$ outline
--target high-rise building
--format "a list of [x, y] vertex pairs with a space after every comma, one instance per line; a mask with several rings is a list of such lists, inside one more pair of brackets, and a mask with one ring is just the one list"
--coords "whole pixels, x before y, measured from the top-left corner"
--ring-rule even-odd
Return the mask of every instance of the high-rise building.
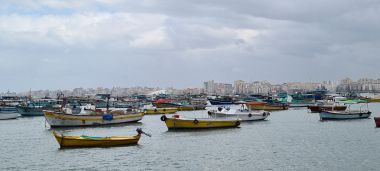
[[215, 94], [215, 84], [214, 80], [209, 80], [211, 81], [204, 82], [204, 87], [206, 95], [207, 94]]

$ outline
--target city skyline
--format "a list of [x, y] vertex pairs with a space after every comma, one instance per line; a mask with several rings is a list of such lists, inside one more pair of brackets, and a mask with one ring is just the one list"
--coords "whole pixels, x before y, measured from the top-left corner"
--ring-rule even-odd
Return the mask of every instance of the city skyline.
[[380, 11], [380, 3], [373, 1], [347, 1], [341, 0], [333, 1], [209, 1], [205, 2], [193, 1], [178, 1], [170, 0], [162, 2], [153, 0], [141, 1], [51, 1], [37, 0], [32, 2], [20, 1], [5, 1], [0, 8], [0, 69], [2, 82], [0, 90], [21, 91], [32, 89], [72, 89], [76, 87], [130, 87], [140, 85], [154, 87], [196, 87], [204, 80], [217, 80], [223, 82], [231, 82], [235, 80], [266, 80], [276, 83], [291, 81], [296, 82], [319, 82], [325, 80], [336, 80], [348, 77], [355, 79], [363, 77], [379, 78], [377, 70], [380, 59], [377, 55], [380, 51], [380, 26], [377, 21]]
[[[159, 89], [177, 89], [182, 90], [180, 89], [204, 88], [204, 82], [208, 82], [207, 81], [203, 81], [198, 84], [198, 86], [187, 87], [183, 87], [167, 86], [166, 87], [154, 86], [141, 85], [133, 86], [112, 86], [108, 87], [104, 86], [81, 87], [67, 88], [55, 88], [41, 89], [43, 88], [35, 89], [30, 89], [18, 91], [10, 90], [9, 89], [3, 90], [0, 89], [0, 93], [11, 92], [16, 92], [16, 93], [32, 91], [38, 91], [49, 90], [56, 91], [60, 90], [62, 91], [66, 90], [83, 89], [104, 89], [123, 88], [140, 88]], [[331, 80], [327, 80], [319, 82], [296, 82], [292, 81], [280, 83], [276, 83], [265, 80], [252, 80], [254, 81], [246, 80], [235, 80], [228, 82], [217, 80], [207, 80], [210, 81], [214, 81], [215, 83], [226, 84], [234, 84], [234, 82], [239, 81], [243, 81], [248, 83], [261, 82], [267, 82], [271, 84], [272, 85], [277, 85], [293, 83], [321, 83], [327, 81], [327, 82], [331, 82], [336, 84], [340, 82], [340, 80], [333, 81]]]
[[172, 87], [154, 87], [144, 86], [122, 87], [115, 86], [111, 87], [78, 87], [71, 89], [41, 89], [17, 92], [13, 91], [0, 91], [0, 94], [4, 95], [8, 94], [29, 95], [30, 93], [35, 94], [40, 97], [44, 97], [46, 93], [49, 94], [54, 96], [59, 93], [71, 96], [83, 96], [94, 95], [100, 93], [110, 93], [116, 95], [147, 94], [164, 91], [170, 94], [184, 94], [188, 93], [193, 94], [212, 94], [221, 95], [244, 94], [266, 94], [275, 93], [283, 91], [290, 92], [311, 91], [319, 89], [325, 89], [329, 92], [380, 92], [380, 78], [362, 78], [355, 80], [347, 77], [337, 81], [326, 80], [321, 82], [287, 82], [278, 84], [267, 81], [258, 81], [236, 80], [232, 82], [220, 82], [213, 80], [205, 81], [197, 87], [193, 87], [179, 88], [171, 86]]

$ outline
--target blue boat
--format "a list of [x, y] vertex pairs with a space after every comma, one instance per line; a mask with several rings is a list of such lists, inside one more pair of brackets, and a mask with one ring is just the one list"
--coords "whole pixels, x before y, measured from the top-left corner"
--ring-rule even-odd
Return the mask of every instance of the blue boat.
[[30, 101], [25, 105], [21, 106], [16, 106], [16, 110], [23, 116], [42, 116], [44, 115], [43, 111], [46, 110], [54, 111], [59, 110], [61, 109], [61, 105], [59, 104], [57, 100], [47, 99], [40, 99], [42, 100]]

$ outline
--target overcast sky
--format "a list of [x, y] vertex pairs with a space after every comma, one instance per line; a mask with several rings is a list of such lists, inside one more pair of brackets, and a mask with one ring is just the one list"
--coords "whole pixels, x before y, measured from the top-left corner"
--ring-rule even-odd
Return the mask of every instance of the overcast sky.
[[0, 68], [1, 78], [0, 91], [22, 91], [42, 89], [69, 89], [77, 87], [107, 87], [118, 86], [122, 87], [141, 86], [201, 87], [204, 80], [212, 80], [223, 82], [232, 82], [238, 79], [250, 81], [259, 80], [267, 80], [271, 82], [339, 80], [345, 77], [356, 79], [361, 77], [380, 78], [380, 1], [374, 0], [254, 0], [250, 1], [244, 0], [142, 0], [138, 1], [120, 0], [11, 0], [0, 0]]

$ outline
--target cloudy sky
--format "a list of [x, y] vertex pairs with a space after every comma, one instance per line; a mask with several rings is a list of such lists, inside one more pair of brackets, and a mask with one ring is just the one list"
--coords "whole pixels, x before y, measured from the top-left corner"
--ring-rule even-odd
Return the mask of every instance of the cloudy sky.
[[201, 87], [203, 81], [210, 80], [225, 82], [241, 79], [249, 81], [258, 80], [267, 80], [273, 83], [280, 83], [290, 81], [309, 81], [338, 80], [345, 77], [356, 79], [361, 77], [380, 78], [380, 2], [375, 0], [290, 0], [206, 0], [142, 0], [138, 1], [122, 0], [11, 0], [0, 0], [0, 68], [1, 78], [0, 91], [23, 91], [31, 89], [68, 89], [77, 87], [148, 86]]

